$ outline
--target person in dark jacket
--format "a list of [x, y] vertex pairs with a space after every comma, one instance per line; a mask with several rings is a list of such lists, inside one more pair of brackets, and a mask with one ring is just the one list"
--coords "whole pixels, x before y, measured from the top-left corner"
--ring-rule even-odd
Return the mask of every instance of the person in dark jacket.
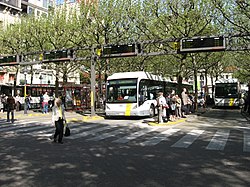
[[11, 112], [11, 122], [14, 123], [14, 114], [15, 104], [15, 100], [10, 94], [9, 97], [8, 96], [6, 104], [7, 112], [7, 122], [9, 122], [10, 120], [10, 114]]

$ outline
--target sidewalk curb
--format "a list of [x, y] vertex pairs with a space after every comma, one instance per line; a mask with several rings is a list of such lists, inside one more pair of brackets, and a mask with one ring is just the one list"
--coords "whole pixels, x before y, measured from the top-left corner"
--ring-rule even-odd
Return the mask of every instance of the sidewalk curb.
[[[67, 121], [78, 122], [88, 121], [99, 120], [103, 120], [104, 118], [104, 117], [96, 115], [95, 116], [87, 115], [83, 115], [76, 113], [74, 114], [77, 114], [76, 117], [71, 117], [71, 113], [68, 114], [68, 116], [66, 112], [65, 116], [66, 114]], [[14, 112], [15, 119], [22, 119], [29, 118], [29, 119], [33, 117], [41, 117], [46, 115], [42, 113], [38, 113], [31, 111], [27, 114], [24, 114], [23, 111], [21, 112]], [[4, 113], [0, 114], [0, 119], [6, 119], [7, 117], [7, 113]], [[51, 114], [50, 112], [48, 116], [47, 114], [47, 117], [52, 115]]]

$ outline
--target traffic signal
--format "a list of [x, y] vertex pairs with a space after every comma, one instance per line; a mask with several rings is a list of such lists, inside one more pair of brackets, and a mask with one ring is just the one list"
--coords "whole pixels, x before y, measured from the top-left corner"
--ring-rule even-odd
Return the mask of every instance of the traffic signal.
[[218, 37], [202, 37], [196, 38], [198, 37], [192, 38], [184, 38], [180, 40], [180, 53], [195, 52], [207, 52], [222, 51], [226, 49], [226, 45], [225, 38], [222, 36]]
[[10, 66], [19, 65], [19, 55], [11, 55], [9, 56], [1, 56], [0, 59], [0, 66]]
[[102, 49], [101, 48], [97, 48], [96, 51], [97, 56], [99, 56], [99, 58], [102, 54]]
[[43, 61], [44, 54], [42, 53], [40, 54], [39, 55], [39, 61]]
[[174, 50], [178, 50], [180, 47], [180, 43], [178, 42], [173, 42], [173, 48]]

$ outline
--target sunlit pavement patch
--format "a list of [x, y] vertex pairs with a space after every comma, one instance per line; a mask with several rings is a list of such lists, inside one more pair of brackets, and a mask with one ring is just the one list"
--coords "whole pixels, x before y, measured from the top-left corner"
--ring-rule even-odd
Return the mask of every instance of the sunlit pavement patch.
[[179, 123], [184, 122], [187, 120], [185, 119], [181, 119], [174, 121], [170, 121], [162, 123], [154, 122], [149, 122], [148, 125], [153, 126], [163, 126], [174, 125]]
[[79, 122], [82, 121], [76, 118], [71, 118], [66, 120], [69, 122]]
[[87, 120], [85, 121], [90, 120], [101, 120], [105, 118], [98, 116], [83, 116], [83, 119], [84, 121]]

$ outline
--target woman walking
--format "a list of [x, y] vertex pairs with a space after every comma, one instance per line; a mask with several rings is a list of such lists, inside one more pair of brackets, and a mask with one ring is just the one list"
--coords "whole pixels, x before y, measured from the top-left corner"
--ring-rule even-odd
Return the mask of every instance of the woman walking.
[[66, 122], [65, 114], [64, 113], [65, 109], [62, 103], [61, 99], [57, 98], [56, 98], [54, 102], [54, 106], [52, 108], [52, 121], [55, 126], [56, 130], [55, 128], [54, 141], [55, 142], [57, 142], [57, 136], [59, 136], [58, 139], [58, 143], [64, 144], [63, 143], [62, 139], [63, 139], [64, 122]]

